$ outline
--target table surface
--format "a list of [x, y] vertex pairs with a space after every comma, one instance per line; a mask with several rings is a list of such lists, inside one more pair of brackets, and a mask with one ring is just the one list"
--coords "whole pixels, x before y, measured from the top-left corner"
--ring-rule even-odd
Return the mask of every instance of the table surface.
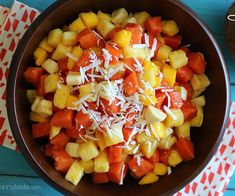
[[[9, 185], [7, 191], [0, 190], [0, 195], [15, 195], [15, 192], [11, 191], [9, 187], [18, 188], [17, 195], [62, 195], [45, 183], [30, 167], [24, 159], [20, 153], [13, 151], [4, 147], [0, 147], [0, 185]], [[235, 61], [231, 57], [225, 47], [222, 39], [223, 25], [226, 12], [231, 4], [232, 4], [233, 0], [183, 0], [183, 2], [193, 9], [202, 19], [209, 27], [212, 32], [214, 33], [220, 44], [224, 53], [226, 60], [228, 64], [231, 82], [232, 96], [232, 100], [235, 101]], [[43, 10], [56, 0], [20, 0], [20, 1], [41, 11]], [[235, 174], [234, 174], [225, 192], [225, 196], [230, 196], [235, 195]], [[10, 7], [13, 1], [14, 0], [0, 0], [0, 4], [5, 6]]]

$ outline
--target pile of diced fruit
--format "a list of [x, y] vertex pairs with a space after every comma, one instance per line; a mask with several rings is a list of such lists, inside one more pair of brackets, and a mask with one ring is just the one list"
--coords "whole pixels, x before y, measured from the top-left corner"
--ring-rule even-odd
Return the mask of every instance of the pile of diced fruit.
[[122, 185], [127, 173], [139, 180], [140, 185], [156, 182], [160, 176], [172, 173], [170, 169], [183, 161], [188, 161], [194, 159], [194, 146], [190, 138], [190, 127], [201, 127], [203, 120], [203, 106], [205, 106], [205, 98], [202, 94], [211, 82], [205, 74], [206, 62], [202, 53], [189, 51], [190, 45], [182, 46], [182, 37], [179, 33], [179, 28], [174, 20], [162, 20], [160, 16], [153, 17], [144, 11], [129, 15], [125, 9], [121, 8], [112, 12], [112, 14], [88, 12], [80, 13], [78, 18], [66, 27], [51, 30], [34, 51], [35, 66], [28, 67], [24, 74], [25, 79], [33, 88], [27, 90], [27, 96], [31, 106], [30, 119], [32, 123], [32, 137], [37, 138], [45, 138], [47, 142], [44, 148], [44, 153], [53, 160], [55, 169], [65, 175], [65, 179], [76, 185], [78, 184], [84, 174], [91, 174], [94, 183], [103, 183], [112, 182]]

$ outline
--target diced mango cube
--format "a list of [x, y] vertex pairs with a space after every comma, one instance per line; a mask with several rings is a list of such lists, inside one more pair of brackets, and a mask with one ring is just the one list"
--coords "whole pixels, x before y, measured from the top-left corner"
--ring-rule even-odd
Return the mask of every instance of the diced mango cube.
[[67, 101], [70, 94], [70, 87], [66, 85], [60, 85], [60, 88], [57, 88], [56, 92], [55, 93], [53, 101], [54, 105], [55, 106], [59, 108], [60, 109], [64, 109], [66, 106]]
[[156, 175], [158, 175], [162, 176], [166, 174], [168, 170], [167, 166], [165, 164], [161, 163], [157, 163], [154, 165], [154, 169], [153, 170]]
[[115, 125], [112, 125], [110, 130], [108, 131], [107, 132], [105, 136], [104, 134], [104, 138], [106, 146], [106, 147], [110, 146], [123, 142], [124, 140], [122, 129], [122, 127], [118, 125], [114, 124]]
[[78, 158], [79, 156], [78, 149], [79, 151], [79, 144], [74, 142], [68, 142], [65, 147], [66, 152], [72, 157]]
[[170, 66], [166, 64], [165, 64], [163, 68], [163, 78], [169, 85], [170, 86], [174, 86], [176, 79], [176, 77], [177, 71]]
[[175, 131], [178, 138], [182, 137], [190, 139], [190, 122], [186, 122], [181, 125], [175, 128]]
[[33, 56], [34, 54], [35, 64], [39, 66], [42, 65], [47, 58], [47, 54], [46, 50], [43, 49], [39, 47], [34, 51]]
[[79, 152], [78, 150], [79, 155], [83, 161], [88, 161], [96, 157], [97, 155], [98, 157], [99, 152], [97, 147], [95, 143], [91, 141], [84, 143], [79, 146]]
[[130, 31], [125, 30], [121, 30], [121, 31], [115, 33], [114, 38], [114, 44], [115, 42], [118, 46], [123, 48], [124, 47], [128, 46], [130, 43], [131, 38], [132, 34]]
[[107, 152], [105, 151], [101, 151], [98, 156], [94, 158], [94, 172], [98, 173], [102, 173], [110, 171], [109, 170], [109, 163], [107, 155]]
[[184, 116], [182, 111], [180, 110], [182, 109], [176, 109], [172, 108], [170, 109], [174, 116], [174, 119], [172, 115], [167, 114], [167, 116], [164, 122], [166, 126], [171, 127], [176, 127], [182, 125], [184, 121]]
[[147, 141], [141, 144], [141, 151], [144, 156], [148, 158], [150, 158], [155, 152], [158, 146], [158, 143], [156, 139], [155, 140], [151, 142], [152, 141]]
[[177, 69], [187, 65], [188, 63], [188, 57], [187, 57], [185, 52], [182, 50], [179, 50], [171, 52], [169, 56], [170, 62], [170, 63], [174, 69]]
[[84, 29], [85, 29], [85, 26], [81, 19], [82, 18], [78, 18], [72, 22], [69, 26], [69, 28], [68, 26], [69, 31], [78, 32], [78, 33]]
[[58, 83], [60, 78], [59, 74], [52, 74], [48, 75], [45, 79], [44, 85], [45, 93], [52, 93], [56, 91], [57, 85], [57, 81]]
[[48, 43], [48, 39], [46, 36], [45, 39], [44, 37], [40, 43], [39, 42], [39, 47], [50, 53], [52, 53], [54, 49], [55, 48]]
[[49, 139], [51, 140], [52, 139], [60, 133], [61, 127], [59, 127], [51, 126], [50, 129], [50, 134]]
[[[78, 58], [78, 59], [82, 56], [83, 52], [82, 48], [79, 46], [75, 46], [72, 51], [72, 55], [77, 58]], [[68, 70], [71, 70], [73, 67], [75, 63], [75, 60], [70, 58], [68, 60], [67, 66]]]
[[79, 162], [83, 168], [84, 169], [84, 173], [88, 174], [92, 174], [90, 173], [94, 172], [94, 163], [93, 159], [88, 160], [90, 161], [86, 161], [80, 160]]
[[70, 53], [72, 49], [72, 47], [70, 46], [66, 46], [60, 43], [59, 43], [54, 52], [55, 53], [53, 53], [51, 58], [58, 61], [59, 60], [63, 58], [67, 57], [66, 53]]
[[210, 84], [210, 82], [206, 74], [202, 74], [198, 75], [199, 74], [194, 74], [192, 80], [191, 78], [191, 83], [193, 90], [199, 90], [207, 88]]
[[76, 33], [72, 31], [68, 31], [63, 33], [62, 42], [64, 45], [70, 45], [68, 46], [76, 44], [76, 41], [77, 33]]
[[151, 17], [150, 14], [144, 11], [140, 12], [138, 12], [134, 14], [134, 18], [135, 17], [138, 24], [143, 25], [146, 20]]
[[75, 105], [73, 103], [79, 100], [79, 98], [73, 95], [69, 95], [66, 103], [66, 107], [75, 107]]
[[98, 24], [97, 27], [97, 31], [104, 37], [106, 37], [107, 36], [109, 32], [111, 32], [115, 27], [112, 23], [104, 19], [101, 19]]
[[92, 83], [88, 83], [88, 84], [81, 85], [79, 89], [79, 98], [85, 97], [86, 96], [92, 93]]
[[153, 183], [158, 181], [159, 177], [153, 172], [150, 172], [143, 177], [142, 178], [139, 182], [139, 185], [144, 185]]
[[163, 139], [167, 137], [166, 130], [166, 129], [165, 125], [161, 122], [154, 122], [150, 124], [150, 128], [148, 129], [150, 129], [153, 136], [157, 139]]
[[162, 22], [162, 32], [167, 35], [172, 36], [176, 35], [179, 31], [179, 28], [174, 20], [165, 20], [163, 21]]
[[57, 47], [58, 44], [61, 43], [63, 35], [63, 31], [61, 29], [57, 28], [58, 29], [51, 30], [48, 35], [48, 42], [51, 46], [56, 47]]
[[121, 9], [118, 9], [112, 12], [112, 22], [115, 24], [121, 24], [128, 16], [128, 12], [123, 8], [119, 8]]
[[183, 160], [179, 154], [176, 150], [172, 150], [169, 156], [168, 161], [169, 165], [173, 167], [174, 167], [183, 161]]
[[65, 179], [75, 185], [77, 185], [83, 176], [84, 174], [84, 170], [80, 163], [79, 164], [78, 160], [74, 160], [72, 164], [66, 174]]
[[158, 148], [161, 150], [168, 150], [174, 145], [177, 140], [177, 138], [175, 136], [169, 135], [165, 138], [160, 140]]
[[101, 132], [97, 130], [95, 134], [95, 135], [98, 140], [97, 142], [100, 149], [102, 151], [105, 149], [106, 145], [104, 138], [103, 132], [102, 134]]
[[99, 22], [98, 16], [93, 12], [84, 12], [86, 13], [82, 13], [81, 12], [80, 17], [82, 21], [85, 25], [85, 26], [89, 28], [93, 28], [97, 26]]
[[196, 106], [197, 110], [197, 116], [190, 121], [190, 126], [195, 127], [201, 127], [202, 123], [203, 123], [203, 119], [204, 113], [203, 112], [203, 108], [199, 106]]
[[145, 90], [143, 94], [140, 95], [140, 101], [144, 104], [142, 105], [149, 106], [150, 106], [156, 103], [157, 103], [157, 99], [155, 95], [155, 91], [150, 89], [146, 90]]

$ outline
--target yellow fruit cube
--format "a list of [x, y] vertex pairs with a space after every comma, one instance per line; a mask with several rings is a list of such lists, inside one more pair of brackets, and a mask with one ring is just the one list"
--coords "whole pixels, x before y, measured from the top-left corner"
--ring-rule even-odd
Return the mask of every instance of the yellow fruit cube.
[[168, 136], [167, 137], [167, 138], [160, 140], [158, 148], [161, 150], [168, 150], [174, 145], [177, 140], [178, 139], [174, 136], [170, 135]]
[[35, 112], [42, 116], [47, 117], [52, 115], [53, 113], [52, 108], [53, 106], [52, 101], [49, 101], [44, 99], [40, 101], [37, 105], [36, 110]]
[[101, 19], [98, 24], [97, 27], [97, 31], [104, 37], [106, 37], [107, 36], [109, 32], [111, 32], [115, 27], [112, 23], [104, 19]]
[[148, 50], [147, 50], [144, 48], [134, 48], [134, 47], [129, 45], [129, 46], [124, 47], [123, 50], [123, 54], [124, 58], [132, 58], [134, 57], [138, 58], [145, 59], [148, 54]]
[[38, 96], [34, 99], [34, 100], [31, 106], [31, 111], [36, 112], [37, 107], [38, 105], [41, 101], [42, 99], [43, 101], [43, 98]]
[[66, 77], [66, 81], [67, 85], [72, 85], [70, 86], [77, 85], [81, 85], [83, 83], [82, 78], [80, 72], [72, 72], [70, 71]]
[[85, 25], [85, 26], [89, 28], [93, 28], [97, 26], [99, 22], [98, 16], [93, 12], [85, 12], [87, 13], [82, 13], [81, 12], [80, 17], [82, 21]]
[[48, 43], [48, 38], [46, 37], [44, 38], [43, 39], [39, 44], [39, 47], [50, 53], [52, 53], [54, 49], [55, 48]]
[[179, 154], [176, 150], [172, 150], [169, 156], [168, 161], [169, 165], [173, 167], [174, 167], [183, 161], [183, 160]]
[[196, 106], [197, 108], [197, 116], [190, 121], [190, 126], [195, 127], [201, 127], [201, 126], [203, 122], [203, 115], [204, 117], [203, 108], [200, 106]]
[[58, 44], [61, 43], [63, 35], [63, 31], [61, 29], [57, 28], [58, 29], [51, 30], [48, 35], [48, 42], [51, 46], [56, 47], [57, 47]]
[[59, 127], [51, 126], [50, 129], [50, 134], [49, 139], [51, 140], [52, 139], [60, 133], [61, 127]]
[[134, 18], [135, 17], [138, 24], [143, 25], [146, 20], [151, 17], [150, 14], [144, 11], [140, 12], [138, 12], [134, 14]]
[[161, 122], [154, 122], [150, 124], [150, 128], [148, 129], [150, 129], [153, 136], [157, 139], [163, 139], [167, 137], [166, 129], [165, 125]]
[[64, 45], [70, 45], [68, 46], [76, 44], [76, 41], [77, 33], [76, 33], [72, 31], [68, 31], [63, 33], [62, 42]]
[[124, 139], [122, 131], [122, 127], [118, 125], [114, 124], [115, 125], [112, 125], [110, 130], [106, 130], [107, 132], [105, 136], [104, 134], [104, 138], [106, 146], [106, 147], [114, 145], [120, 143], [124, 141]]
[[59, 108], [60, 109], [64, 109], [66, 106], [67, 101], [70, 94], [70, 87], [65, 85], [60, 85], [60, 88], [57, 88], [56, 92], [55, 93], [53, 101], [54, 105], [55, 106]]
[[186, 100], [187, 98], [187, 90], [182, 86], [174, 86], [174, 90], [180, 93], [180, 95], [182, 99], [182, 100]]
[[30, 121], [42, 123], [50, 121], [49, 120], [49, 118], [42, 116], [34, 112], [30, 112]]
[[45, 61], [44, 62], [41, 66], [49, 73], [52, 74], [58, 72], [58, 68], [59, 70], [58, 66], [57, 62], [56, 62], [51, 59], [48, 59]]
[[179, 31], [179, 29], [175, 21], [173, 20], [166, 20], [162, 21], [162, 32], [167, 35], [172, 36], [176, 35]]
[[182, 137], [190, 139], [190, 122], [186, 122], [181, 125], [175, 128], [175, 131], [178, 138]]
[[35, 90], [31, 90], [27, 89], [26, 91], [26, 95], [29, 102], [30, 103], [32, 104], [36, 98], [37, 96], [37, 91]]
[[46, 50], [43, 49], [38, 47], [34, 52], [33, 54], [34, 56], [35, 64], [39, 66], [42, 65], [47, 58], [47, 54]]
[[63, 58], [67, 57], [67, 53], [70, 53], [72, 49], [72, 47], [70, 46], [66, 46], [60, 43], [59, 43], [54, 52], [52, 55], [52, 59], [57, 60], [57, 61]]
[[163, 68], [163, 78], [169, 85], [170, 86], [174, 86], [176, 79], [176, 77], [177, 71], [170, 66], [166, 64], [165, 64]]
[[156, 103], [157, 103], [157, 99], [155, 95], [155, 91], [150, 89], [146, 90], [145, 90], [143, 94], [140, 95], [140, 101], [144, 104], [142, 105], [149, 106], [150, 106]]
[[84, 169], [84, 173], [89, 174], [90, 174], [94, 172], [94, 162], [92, 158], [91, 160], [87, 161], [80, 160], [79, 162], [83, 168]]
[[97, 15], [100, 21], [101, 20], [111, 21], [112, 19], [110, 14], [104, 13], [103, 12], [99, 10], [97, 13]]
[[66, 152], [72, 157], [78, 158], [79, 156], [78, 152], [79, 146], [79, 144], [74, 142], [68, 142], [65, 147]]
[[185, 52], [182, 50], [176, 50], [178, 51], [174, 51], [170, 53], [169, 57], [171, 66], [175, 69], [177, 69], [187, 65], [188, 63], [188, 57], [187, 57]]
[[130, 43], [131, 38], [132, 34], [132, 32], [126, 30], [122, 30], [120, 31], [115, 33], [114, 36], [114, 44], [115, 42], [118, 46], [123, 48], [124, 47], [128, 46]]
[[131, 16], [130, 16], [125, 19], [124, 20], [121, 25], [124, 26], [129, 23], [136, 24], [137, 22], [135, 17]]
[[199, 74], [194, 74], [192, 80], [191, 78], [191, 83], [193, 90], [199, 90], [207, 88], [210, 84], [210, 81], [206, 75], [207, 74], [203, 74], [197, 75]]
[[69, 31], [78, 32], [78, 33], [84, 29], [85, 29], [85, 25], [84, 24], [80, 18], [78, 18], [72, 22], [69, 26], [69, 28], [68, 26]]
[[202, 88], [204, 89], [197, 90], [193, 90], [192, 98], [195, 98], [201, 95], [206, 89], [207, 88]]
[[58, 83], [60, 78], [59, 74], [52, 74], [48, 75], [45, 79], [44, 85], [45, 93], [52, 93], [56, 91], [57, 85], [57, 81]]
[[100, 152], [98, 156], [94, 158], [94, 172], [98, 173], [102, 173], [110, 171], [109, 170], [109, 163], [107, 155], [107, 152], [105, 151], [101, 151], [103, 152]]
[[143, 177], [142, 178], [139, 182], [139, 185], [144, 185], [153, 183], [158, 181], [159, 177], [153, 172], [150, 172]]
[[75, 185], [77, 185], [83, 176], [84, 174], [84, 170], [80, 163], [79, 164], [78, 160], [74, 160], [72, 164], [67, 172], [65, 176], [65, 179]]
[[140, 146], [136, 143], [129, 143], [127, 148], [124, 148], [123, 152], [129, 155], [131, 155], [136, 154], [140, 152]]
[[154, 135], [149, 134], [151, 135], [147, 135], [145, 131], [144, 131], [140, 133], [139, 132], [136, 138], [138, 143], [141, 144], [142, 144], [148, 141], [153, 142], [156, 140], [153, 136]]
[[153, 170], [156, 175], [160, 175], [161, 176], [165, 175], [168, 171], [168, 169], [166, 165], [162, 163], [157, 163], [154, 165], [154, 169]]
[[79, 100], [79, 98], [73, 95], [69, 95], [66, 103], [66, 107], [75, 107], [75, 105], [73, 103]]
[[103, 132], [102, 134], [101, 132], [97, 130], [95, 134], [95, 135], [98, 140], [97, 142], [100, 149], [102, 151], [105, 149], [106, 145], [104, 138]]
[[182, 125], [184, 121], [184, 115], [182, 111], [180, 110], [182, 109], [177, 109], [171, 108], [173, 109], [170, 109], [172, 114], [174, 115], [167, 114], [167, 116], [164, 122], [166, 126], [171, 127], [176, 127]]
[[162, 61], [164, 61], [170, 58], [169, 57], [169, 56], [172, 50], [172, 48], [164, 44], [162, 44], [159, 49], [157, 53], [157, 58]]
[[147, 141], [141, 144], [141, 151], [144, 156], [148, 158], [150, 158], [155, 152], [158, 146], [158, 144], [157, 140], [153, 140], [155, 141], [150, 142], [152, 141]]
[[[82, 48], [79, 46], [75, 46], [72, 51], [72, 55], [77, 58], [78, 58], [78, 59], [82, 56], [83, 52]], [[75, 63], [75, 60], [70, 58], [68, 60], [67, 66], [68, 70], [71, 70], [73, 67]]]
[[152, 123], [160, 121], [162, 121], [166, 118], [166, 114], [159, 109], [155, 108], [157, 107], [152, 106], [148, 106], [145, 110], [144, 114], [144, 118], [148, 123]]
[[79, 150], [78, 151], [79, 155], [83, 161], [88, 161], [96, 157], [97, 155], [98, 157], [99, 152], [97, 147], [95, 143], [91, 141], [84, 143], [79, 146]]
[[206, 105], [206, 103], [205, 96], [203, 95], [192, 99], [191, 101], [194, 105], [202, 107]]
[[79, 91], [79, 98], [85, 97], [86, 96], [92, 93], [93, 92], [92, 87], [92, 83], [87, 83], [89, 84], [82, 85], [80, 86]]
[[112, 12], [112, 22], [115, 24], [121, 24], [128, 16], [128, 12], [123, 8], [119, 8], [121, 9], [118, 9]]

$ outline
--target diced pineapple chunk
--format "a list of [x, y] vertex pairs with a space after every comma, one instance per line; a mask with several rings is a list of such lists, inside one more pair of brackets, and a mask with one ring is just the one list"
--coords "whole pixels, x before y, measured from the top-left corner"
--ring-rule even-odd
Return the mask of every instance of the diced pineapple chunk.
[[124, 26], [129, 23], [136, 24], [137, 22], [135, 17], [131, 16], [127, 17], [122, 23], [122, 26]]
[[35, 98], [31, 106], [31, 111], [36, 112], [36, 109], [38, 105], [41, 101], [42, 99], [43, 101], [43, 98], [38, 96], [38, 97]]
[[119, 8], [121, 9], [118, 9], [112, 12], [112, 22], [115, 24], [121, 24], [128, 16], [128, 12], [123, 8]]
[[153, 183], [158, 181], [159, 177], [153, 172], [150, 172], [143, 177], [142, 178], [139, 182], [139, 185], [144, 185]]
[[67, 57], [66, 53], [70, 53], [72, 49], [72, 47], [70, 46], [66, 46], [60, 43], [59, 43], [54, 52], [52, 55], [52, 59], [57, 60], [57, 61], [63, 58]]
[[170, 66], [166, 64], [165, 64], [163, 68], [163, 78], [169, 85], [170, 86], [174, 86], [176, 79], [176, 77], [177, 71]]
[[[72, 51], [72, 55], [77, 58], [78, 58], [78, 59], [82, 56], [83, 52], [82, 48], [79, 46], [75, 46]], [[75, 60], [70, 58], [68, 60], [67, 66], [68, 70], [71, 70], [73, 67], [75, 63]]]
[[71, 86], [76, 85], [81, 85], [83, 83], [82, 80], [81, 74], [78, 72], [69, 72], [67, 76], [66, 77], [66, 81], [67, 85], [73, 85]]
[[80, 18], [78, 18], [72, 22], [69, 26], [69, 28], [68, 26], [69, 31], [78, 32], [78, 33], [84, 29], [85, 27], [85, 26]]
[[170, 62], [170, 63], [174, 69], [177, 69], [187, 65], [188, 63], [188, 57], [187, 57], [185, 52], [182, 50], [179, 50], [171, 52], [169, 56]]
[[47, 52], [43, 49], [39, 47], [34, 51], [33, 56], [34, 54], [35, 64], [39, 66], [43, 64], [47, 57]]
[[174, 167], [183, 161], [183, 160], [179, 154], [176, 150], [172, 150], [169, 156], [168, 161], [169, 165], [173, 167]]
[[59, 127], [51, 126], [50, 129], [50, 135], [49, 139], [51, 140], [60, 133], [61, 127]]
[[144, 114], [144, 118], [148, 123], [152, 123], [158, 121], [162, 121], [166, 118], [166, 114], [160, 110], [153, 106], [148, 106], [145, 111]]
[[97, 142], [100, 149], [102, 151], [105, 149], [106, 145], [104, 138], [103, 132], [102, 134], [98, 129], [95, 134], [95, 135], [98, 140]]
[[82, 85], [80, 86], [79, 91], [79, 98], [85, 97], [86, 96], [92, 93], [92, 83], [87, 83], [89, 84]]
[[172, 50], [172, 48], [164, 44], [162, 44], [159, 49], [157, 53], [157, 57], [159, 60], [164, 61], [168, 59], [170, 54]]
[[157, 139], [163, 139], [167, 137], [166, 129], [165, 125], [161, 122], [154, 122], [150, 124], [150, 128], [148, 129], [150, 129], [153, 136]]
[[60, 109], [64, 109], [66, 106], [67, 101], [70, 94], [70, 87], [65, 85], [60, 85], [60, 88], [57, 88], [56, 92], [55, 93], [53, 101], [54, 105], [55, 106], [59, 108]]
[[49, 120], [49, 118], [47, 117], [42, 116], [34, 112], [30, 112], [30, 121], [42, 123], [50, 121]]
[[168, 150], [174, 145], [177, 140], [178, 139], [174, 136], [170, 135], [168, 136], [167, 137], [167, 138], [160, 140], [158, 148], [161, 150]]
[[29, 102], [29, 103], [33, 103], [37, 96], [37, 92], [38, 91], [34, 90], [27, 89], [26, 91], [26, 95]]
[[89, 174], [91, 174], [94, 170], [94, 163], [93, 159], [88, 160], [90, 161], [86, 161], [80, 160], [79, 162], [83, 168], [84, 169], [84, 173]]
[[153, 104], [157, 103], [157, 99], [155, 95], [155, 91], [150, 89], [146, 90], [145, 90], [143, 94], [140, 95], [140, 100], [143, 104], [143, 105], [147, 106], [151, 106]]
[[181, 125], [175, 128], [175, 131], [178, 138], [182, 137], [190, 139], [190, 122], [186, 122]]
[[48, 75], [45, 79], [44, 85], [45, 93], [52, 93], [56, 91], [57, 85], [57, 81], [58, 83], [60, 78], [59, 74], [52, 74]]
[[42, 116], [47, 117], [52, 115], [53, 113], [52, 108], [53, 106], [52, 101], [49, 101], [44, 99], [40, 101], [37, 105], [36, 110], [35, 112]]
[[207, 88], [202, 88], [204, 89], [197, 90], [193, 90], [192, 98], [195, 98], [201, 95], [206, 89]]
[[79, 144], [74, 142], [68, 142], [65, 147], [66, 152], [72, 157], [78, 158], [79, 156], [78, 149], [79, 151]]
[[158, 143], [156, 139], [153, 141], [147, 141], [141, 144], [141, 151], [144, 156], [148, 158], [150, 158], [155, 152], [157, 148], [159, 143]]
[[111, 124], [111, 129], [108, 131], [107, 132], [105, 136], [104, 137], [105, 142], [106, 146], [106, 147], [120, 143], [124, 141], [124, 139], [122, 131], [122, 127], [119, 125], [113, 124], [112, 126]]
[[193, 90], [199, 90], [207, 88], [210, 84], [210, 82], [207, 76], [205, 75], [207, 74], [199, 74], [201, 75], [194, 74], [192, 80], [191, 78], [191, 83]]
[[76, 33], [72, 31], [68, 31], [63, 33], [62, 42], [64, 45], [74, 45], [76, 42], [77, 33]]
[[110, 21], [112, 20], [111, 15], [103, 12], [99, 10], [97, 13], [97, 15], [99, 19], [99, 20], [103, 20]]
[[52, 74], [57, 72], [58, 70], [58, 66], [57, 62], [56, 62], [51, 59], [48, 59], [45, 61], [44, 62], [41, 66], [49, 73]]
[[95, 143], [91, 141], [84, 143], [79, 146], [79, 150], [78, 151], [79, 155], [83, 161], [88, 161], [96, 157], [97, 155], [98, 157], [99, 152], [97, 147]]
[[180, 93], [180, 95], [182, 99], [182, 100], [186, 100], [187, 98], [187, 90], [182, 86], [174, 86], [174, 90]]
[[[182, 111], [180, 110], [182, 109], [177, 109], [171, 108], [173, 109], [170, 109], [173, 114], [174, 115], [173, 116], [171, 115], [167, 114], [167, 116], [164, 122], [166, 126], [171, 127], [176, 127], [182, 125], [184, 121], [184, 116]], [[173, 119], [173, 117], [174, 116], [174, 118], [176, 119]]]
[[48, 35], [48, 42], [51, 46], [56, 47], [57, 47], [58, 44], [61, 43], [63, 35], [63, 31], [61, 29], [57, 28], [58, 29], [51, 30]]
[[138, 12], [134, 14], [134, 18], [135, 17], [138, 24], [143, 25], [146, 20], [151, 17], [150, 14], [144, 11], [140, 12]]
[[78, 160], [74, 160], [72, 164], [66, 174], [65, 179], [75, 185], [77, 185], [83, 176], [84, 174], [84, 170], [80, 163], [79, 164]]
[[94, 158], [94, 172], [98, 173], [102, 173], [110, 171], [109, 170], [109, 163], [107, 155], [107, 152], [105, 151], [101, 151], [103, 152], [100, 152], [98, 156]]
[[136, 154], [140, 152], [140, 146], [136, 143], [129, 143], [128, 147], [123, 149], [125, 150], [123, 152], [128, 154], [131, 155]]
[[104, 19], [101, 19], [98, 24], [97, 27], [97, 31], [104, 37], [106, 37], [107, 36], [109, 32], [111, 32], [115, 27], [112, 23]]
[[164, 20], [166, 21], [162, 21], [162, 32], [166, 34], [167, 35], [172, 36], [176, 35], [179, 31], [179, 29], [175, 21], [173, 20]]
[[167, 166], [165, 164], [161, 163], [157, 163], [154, 165], [154, 169], [153, 170], [156, 175], [158, 175], [162, 176], [166, 174], [168, 170]]
[[48, 38], [46, 37], [43, 39], [42, 40], [39, 44], [39, 47], [50, 53], [52, 53], [54, 49], [55, 48], [48, 43]]
[[135, 57], [138, 58], [145, 59], [148, 54], [148, 50], [147, 50], [144, 48], [135, 48], [132, 46], [127, 46], [123, 48], [123, 54], [125, 58], [131, 58]]
[[131, 40], [132, 32], [126, 30], [122, 30], [120, 31], [115, 33], [114, 36], [114, 44], [115, 42], [118, 46], [123, 48], [124, 47], [125, 47], [129, 45]]
[[197, 116], [190, 121], [190, 125], [193, 127], [201, 127], [201, 126], [203, 122], [203, 116], [204, 116], [203, 112], [203, 108], [199, 106], [196, 106], [197, 110]]
[[81, 12], [80, 17], [82, 21], [85, 25], [86, 27], [93, 28], [97, 26], [99, 22], [98, 16], [93, 12], [85, 12], [87, 13], [82, 13]]
[[202, 107], [206, 105], [206, 103], [205, 96], [203, 95], [192, 99], [191, 101], [194, 105]]
[[78, 101], [79, 99], [79, 98], [73, 95], [69, 95], [67, 100], [66, 107], [75, 107], [74, 102]]
[[151, 135], [147, 135], [145, 131], [144, 131], [140, 133], [139, 132], [136, 138], [138, 143], [141, 144], [142, 144], [148, 141], [153, 142], [156, 140], [153, 136], [154, 135], [149, 134]]

